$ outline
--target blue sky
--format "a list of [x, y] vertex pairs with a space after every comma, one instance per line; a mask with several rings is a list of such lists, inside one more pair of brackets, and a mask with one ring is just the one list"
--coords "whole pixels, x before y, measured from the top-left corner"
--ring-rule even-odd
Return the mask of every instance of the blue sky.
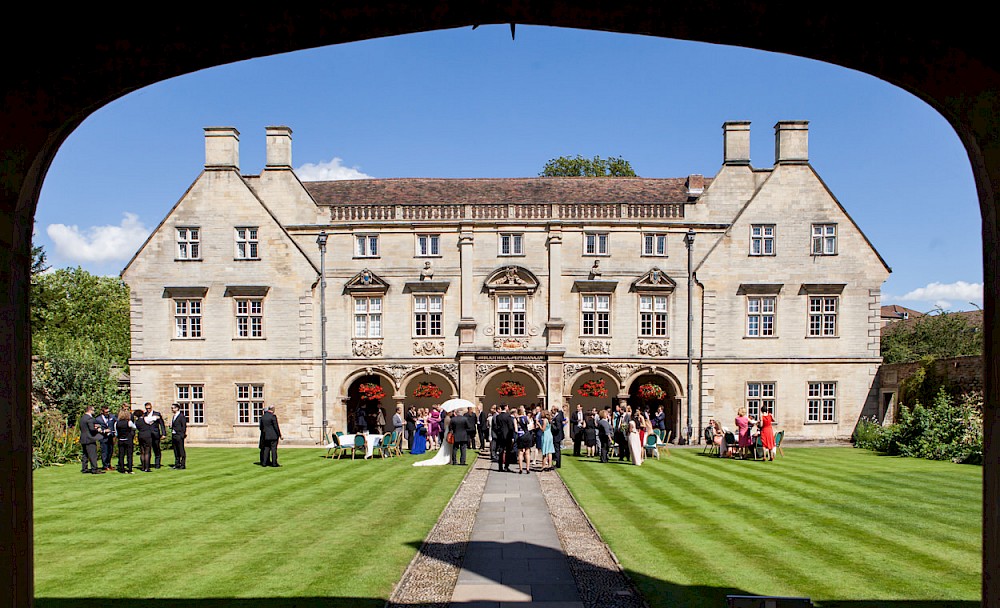
[[547, 159], [561, 155], [624, 156], [643, 177], [680, 177], [693, 173], [716, 174], [722, 159], [722, 123], [728, 120], [751, 120], [752, 165], [765, 168], [773, 164], [773, 125], [779, 120], [810, 120], [810, 161], [894, 271], [883, 288], [883, 301], [925, 311], [937, 306], [964, 311], [982, 303], [982, 257], [978, 204], [968, 159], [955, 133], [935, 111], [911, 95], [873, 77], [816, 61], [740, 48], [595, 32], [520, 26], [513, 42], [507, 26], [483, 26], [367, 41], [275, 56], [205, 70], [144, 88], [97, 111], [67, 139], [48, 172], [36, 214], [35, 243], [44, 245], [54, 267], [79, 265], [95, 273], [116, 275], [199, 173], [204, 161], [203, 126], [235, 126], [241, 133], [241, 170], [256, 175], [264, 164], [264, 126], [280, 124], [293, 128], [293, 162], [302, 174], [318, 177], [507, 177], [536, 175]]

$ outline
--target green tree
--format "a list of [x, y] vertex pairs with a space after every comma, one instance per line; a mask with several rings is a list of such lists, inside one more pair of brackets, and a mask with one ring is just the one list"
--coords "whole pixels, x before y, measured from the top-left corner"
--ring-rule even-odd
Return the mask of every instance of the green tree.
[[946, 312], [939, 309], [933, 313], [909, 321], [892, 323], [884, 328], [881, 343], [881, 353], [885, 363], [892, 363], [917, 361], [926, 357], [943, 358], [972, 355], [981, 355], [983, 351], [983, 334], [981, 327], [969, 321], [966, 315]]
[[578, 155], [574, 157], [564, 156], [548, 160], [539, 176], [545, 177], [638, 177], [628, 161], [619, 156], [603, 159], [598, 156], [588, 159]]

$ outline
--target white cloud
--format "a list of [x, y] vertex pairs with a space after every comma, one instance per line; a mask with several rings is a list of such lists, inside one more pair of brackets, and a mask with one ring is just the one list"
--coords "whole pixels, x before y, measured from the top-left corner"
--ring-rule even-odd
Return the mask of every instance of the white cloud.
[[336, 157], [327, 162], [315, 163], [307, 163], [296, 169], [296, 173], [302, 181], [329, 181], [355, 179], [367, 179], [373, 177], [360, 171], [357, 166], [351, 167], [344, 167], [342, 158]]
[[54, 244], [58, 255], [68, 261], [75, 262], [98, 263], [125, 260], [129, 259], [142, 244], [151, 231], [143, 225], [136, 214], [126, 212], [120, 225], [93, 226], [82, 231], [77, 225], [50, 224], [45, 231]]
[[968, 283], [964, 281], [957, 281], [953, 283], [947, 284], [935, 282], [931, 283], [926, 286], [912, 290], [898, 299], [905, 301], [922, 301], [933, 302], [935, 306], [945, 309], [949, 309], [953, 300], [958, 301], [964, 304], [970, 302], [981, 305], [983, 301], [983, 283]]

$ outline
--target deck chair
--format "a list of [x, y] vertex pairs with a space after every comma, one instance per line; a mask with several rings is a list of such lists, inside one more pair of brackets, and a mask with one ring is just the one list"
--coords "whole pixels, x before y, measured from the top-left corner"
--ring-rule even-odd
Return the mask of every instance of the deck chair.
[[719, 450], [719, 446], [714, 443], [714, 431], [712, 427], [706, 427], [703, 434], [706, 444], [705, 448], [703, 450], [703, 454], [707, 453], [710, 455], [714, 453], [717, 454]]
[[352, 460], [354, 459], [356, 452], [360, 449], [363, 454], [363, 459], [367, 454], [367, 449], [365, 437], [363, 434], [356, 434], [354, 440], [352, 452]]
[[646, 441], [644, 447], [645, 451], [647, 455], [651, 453], [654, 456], [659, 460], [658, 439], [655, 434], [650, 434], [645, 437]]
[[775, 436], [775, 446], [778, 453], [783, 457], [784, 457], [783, 451], [781, 447], [781, 443], [784, 435], [784, 430], [778, 432]]

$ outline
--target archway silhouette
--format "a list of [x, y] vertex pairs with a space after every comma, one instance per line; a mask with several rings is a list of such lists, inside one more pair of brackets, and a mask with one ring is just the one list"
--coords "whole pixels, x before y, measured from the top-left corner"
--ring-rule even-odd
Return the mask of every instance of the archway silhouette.
[[[10, 12], [21, 36], [3, 39], [8, 63], [0, 108], [0, 357], [0, 541], [0, 572], [9, 581], [0, 608], [33, 604], [30, 382], [30, 344], [28, 300], [31, 236], [36, 205], [44, 176], [60, 144], [87, 116], [105, 104], [143, 86], [195, 70], [254, 57], [376, 37], [482, 24], [515, 23], [582, 28], [734, 45], [798, 55], [864, 71], [907, 90], [931, 105], [952, 125], [968, 152], [977, 186], [983, 223], [985, 366], [984, 372], [983, 605], [1000, 605], [1000, 429], [997, 406], [1000, 399], [1000, 353], [995, 343], [1000, 321], [997, 303], [1000, 292], [1000, 231], [997, 190], [1000, 185], [1000, 61], [993, 44], [992, 19], [968, 11], [901, 11], [892, 4], [866, 4], [862, 15], [853, 5], [753, 1], [737, 4], [706, 2], [669, 3], [627, 0], [610, 5], [589, 0], [557, 0], [545, 3], [437, 0], [429, 2], [368, 0], [348, 1], [295, 13], [293, 7], [262, 12], [248, 6], [201, 5], [197, 11], [173, 8], [150, 19], [140, 13], [75, 5], [54, 10], [39, 4], [19, 6]], [[46, 54], [26, 54], [23, 40], [45, 40]]]

